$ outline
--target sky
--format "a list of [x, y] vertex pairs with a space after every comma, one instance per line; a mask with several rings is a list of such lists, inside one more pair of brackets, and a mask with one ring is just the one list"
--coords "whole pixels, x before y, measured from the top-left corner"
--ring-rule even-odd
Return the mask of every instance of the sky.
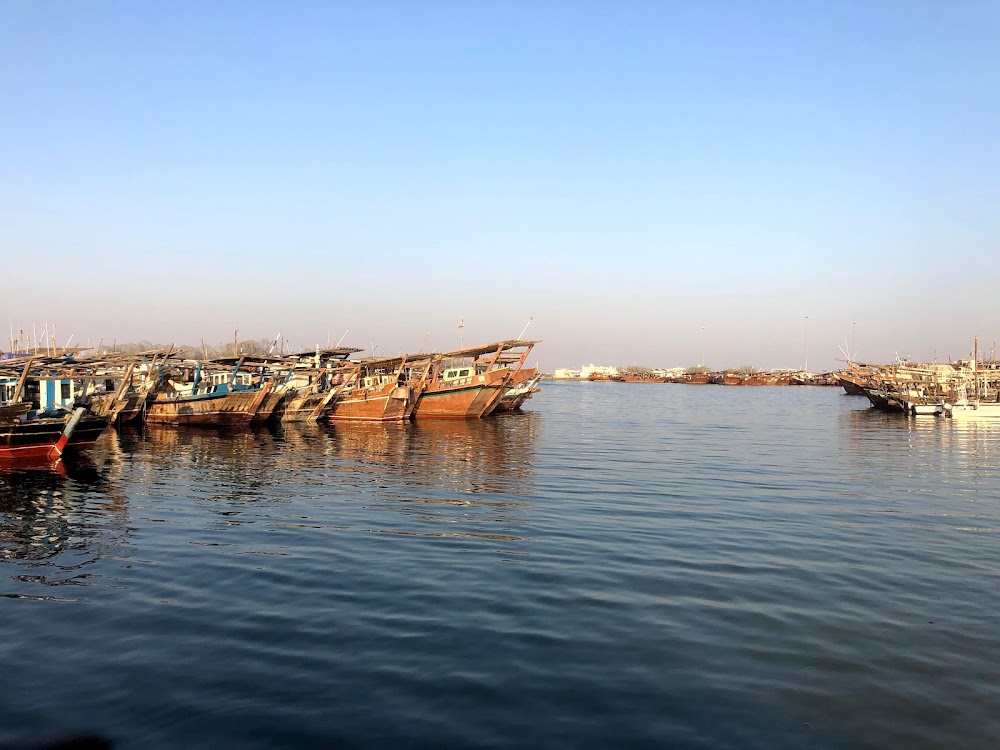
[[994, 2], [851, 1], [447, 2], [66, 2], [6, 2], [0, 17], [0, 313], [15, 330], [56, 324], [59, 342], [213, 342], [283, 335], [293, 349], [335, 341], [384, 353], [458, 347], [524, 335], [544, 341], [532, 355], [545, 370], [589, 364], [834, 369], [848, 347], [864, 361], [967, 357], [975, 335], [986, 351], [1000, 335], [1000, 4]]

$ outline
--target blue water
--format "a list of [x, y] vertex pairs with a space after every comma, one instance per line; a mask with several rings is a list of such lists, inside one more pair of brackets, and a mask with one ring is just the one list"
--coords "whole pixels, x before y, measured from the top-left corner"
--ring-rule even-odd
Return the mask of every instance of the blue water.
[[166, 429], [105, 435], [86, 460], [65, 466], [65, 473], [0, 471], [0, 744], [61, 730], [101, 732], [122, 747], [361, 747], [996, 748], [1000, 737], [1000, 428], [878, 414], [837, 389], [548, 382], [524, 412], [475, 422], [386, 426], [300, 427], [234, 434]]

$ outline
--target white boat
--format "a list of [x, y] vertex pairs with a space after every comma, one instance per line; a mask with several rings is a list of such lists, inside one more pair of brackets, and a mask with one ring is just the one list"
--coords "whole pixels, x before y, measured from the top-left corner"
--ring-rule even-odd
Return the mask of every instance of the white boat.
[[960, 385], [957, 392], [957, 399], [953, 402], [944, 404], [945, 414], [954, 419], [1000, 419], [1000, 390], [988, 387], [985, 376], [981, 387], [977, 370], [978, 358], [978, 338], [974, 338], [973, 358], [971, 364], [971, 377], [972, 395], [970, 399], [966, 382]]
[[985, 402], [965, 399], [961, 399], [952, 404], [948, 403], [944, 404], [944, 413], [954, 419], [1000, 419], [1000, 402]]

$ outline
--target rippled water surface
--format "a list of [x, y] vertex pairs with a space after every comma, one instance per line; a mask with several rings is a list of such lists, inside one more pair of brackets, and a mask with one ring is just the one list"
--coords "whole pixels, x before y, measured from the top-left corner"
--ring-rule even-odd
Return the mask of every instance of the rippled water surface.
[[1000, 739], [1000, 427], [879, 415], [839, 390], [598, 383], [547, 383], [525, 412], [474, 422], [387, 426], [299, 427], [233, 434], [166, 429], [105, 434], [88, 458], [54, 471], [0, 471], [0, 744], [54, 729], [96, 730], [125, 747], [480, 747], [996, 748]]

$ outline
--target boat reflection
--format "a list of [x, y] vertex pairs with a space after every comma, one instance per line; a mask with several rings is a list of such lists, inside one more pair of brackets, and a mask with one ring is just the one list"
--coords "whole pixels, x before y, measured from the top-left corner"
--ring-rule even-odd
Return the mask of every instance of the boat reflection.
[[0, 465], [0, 558], [36, 562], [59, 557], [58, 569], [47, 568], [44, 575], [19, 576], [18, 580], [48, 585], [62, 585], [81, 582], [86, 576], [83, 570], [107, 549], [123, 542], [128, 535], [128, 502], [121, 480], [121, 451], [115, 432], [109, 431], [100, 437], [88, 454], [69, 456], [54, 462], [39, 462], [35, 464]]
[[[354, 488], [373, 512], [368, 515], [377, 524], [368, 530], [373, 533], [417, 537], [500, 542], [495, 550], [505, 562], [518, 561], [530, 552], [518, 543], [528, 540], [531, 516], [537, 415], [525, 413], [505, 419], [447, 421], [428, 420], [409, 425], [375, 424], [336, 430], [338, 465], [346, 482], [368, 477]], [[392, 510], [400, 515], [378, 514], [378, 509]]]
[[268, 497], [268, 491], [279, 479], [272, 470], [283, 451], [274, 431], [265, 428], [193, 429], [168, 425], [148, 425], [136, 437], [135, 452], [150, 455], [150, 460], [142, 462], [142, 470], [151, 478], [154, 472], [167, 470], [196, 478], [200, 490], [218, 499], [252, 500]]
[[530, 488], [525, 486], [532, 476], [538, 415], [528, 412], [499, 419], [477, 420], [428, 420], [411, 424], [355, 424], [332, 428], [337, 455], [342, 459], [342, 468], [363, 473], [388, 474], [406, 486], [423, 489], [435, 487], [457, 493], [495, 493], [530, 494]]
[[928, 474], [953, 479], [956, 492], [973, 491], [987, 481], [994, 481], [1000, 474], [1000, 429], [988, 422], [961, 421], [932, 416], [906, 416], [896, 413], [887, 413], [872, 409], [846, 411], [841, 415], [839, 435], [844, 449], [853, 462], [888, 479], [896, 472], [906, 472], [909, 480]]

